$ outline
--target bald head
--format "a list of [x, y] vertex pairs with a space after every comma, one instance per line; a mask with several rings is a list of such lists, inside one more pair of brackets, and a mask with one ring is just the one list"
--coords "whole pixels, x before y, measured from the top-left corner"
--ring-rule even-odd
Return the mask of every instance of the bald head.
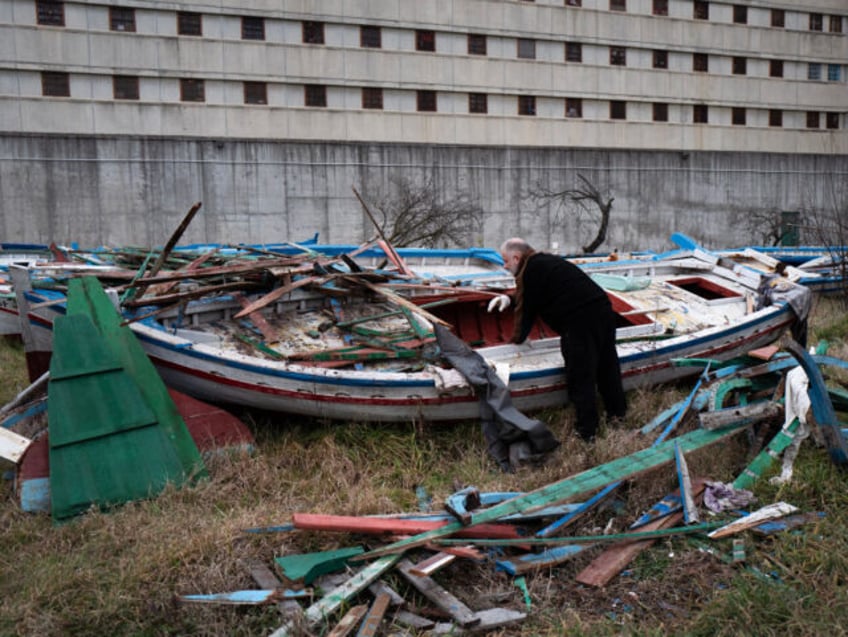
[[517, 273], [519, 265], [524, 256], [533, 252], [533, 248], [522, 238], [515, 237], [507, 240], [503, 243], [500, 249], [500, 254], [508, 271], [514, 275]]

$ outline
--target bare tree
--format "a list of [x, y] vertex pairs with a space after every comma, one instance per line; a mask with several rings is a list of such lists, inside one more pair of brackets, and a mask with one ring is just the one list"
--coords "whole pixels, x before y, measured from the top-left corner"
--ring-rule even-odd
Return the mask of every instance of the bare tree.
[[605, 241], [610, 219], [611, 211], [614, 198], [601, 192], [599, 188], [582, 174], [578, 173], [577, 176], [581, 184], [574, 188], [556, 191], [541, 186], [531, 195], [534, 199], [554, 202], [563, 208], [567, 208], [569, 204], [575, 204], [581, 210], [594, 215], [594, 205], [600, 214], [600, 219], [596, 235], [590, 243], [582, 247], [583, 252], [587, 254], [592, 253]]
[[848, 302], [848, 181], [842, 180], [837, 183], [831, 175], [826, 193], [829, 203], [826, 208], [809, 213], [806, 217], [807, 224], [803, 227], [812, 237], [816, 244], [826, 247], [832, 262], [830, 266], [824, 266], [819, 272], [832, 276], [837, 277], [840, 283], [842, 301]]
[[471, 202], [468, 196], [464, 194], [441, 200], [431, 178], [419, 185], [404, 177], [392, 178], [390, 191], [379, 197], [372, 207], [385, 237], [393, 245], [400, 247], [406, 246], [437, 247], [466, 246], [482, 222], [483, 212], [480, 206]]
[[745, 218], [745, 227], [749, 236], [756, 240], [752, 243], [771, 246], [778, 246], [790, 235], [797, 232], [798, 228], [790, 226], [784, 223], [781, 211], [776, 209], [751, 211]]

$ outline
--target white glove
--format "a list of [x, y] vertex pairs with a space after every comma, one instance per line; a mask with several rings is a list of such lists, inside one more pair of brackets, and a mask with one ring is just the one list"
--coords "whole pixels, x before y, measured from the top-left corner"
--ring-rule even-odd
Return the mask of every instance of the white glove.
[[488, 305], [487, 310], [489, 313], [496, 309], [501, 312], [508, 308], [510, 304], [510, 297], [503, 294], [499, 294], [491, 299]]

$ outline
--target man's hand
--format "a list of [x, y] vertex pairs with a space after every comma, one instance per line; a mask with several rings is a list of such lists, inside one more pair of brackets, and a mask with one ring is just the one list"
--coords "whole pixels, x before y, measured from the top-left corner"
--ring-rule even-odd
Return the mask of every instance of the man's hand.
[[486, 310], [491, 313], [496, 309], [501, 312], [508, 308], [510, 304], [510, 297], [504, 294], [499, 294], [491, 299]]

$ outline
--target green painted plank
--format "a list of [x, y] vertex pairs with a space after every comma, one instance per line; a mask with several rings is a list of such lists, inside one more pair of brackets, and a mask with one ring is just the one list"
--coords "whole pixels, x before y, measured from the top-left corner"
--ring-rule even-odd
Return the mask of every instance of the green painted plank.
[[206, 472], [201, 456], [184, 422], [158, 373], [129, 327], [121, 325], [122, 320], [96, 277], [84, 277], [69, 281], [67, 312], [70, 316], [78, 313], [90, 316], [118, 361], [137, 385], [144, 399], [155, 415], [160, 426], [172, 442], [177, 457], [187, 477], [205, 476]]
[[398, 552], [424, 544], [433, 539], [444, 537], [477, 524], [493, 521], [513, 513], [554, 504], [591, 493], [613, 482], [625, 479], [670, 462], [674, 456], [674, 445], [678, 443], [682, 452], [690, 452], [713, 444], [744, 429], [744, 426], [731, 426], [710, 431], [696, 430], [660, 444], [617, 459], [491, 507], [472, 514], [471, 523], [467, 526], [457, 522], [401, 540], [364, 554], [353, 560], [366, 559]]
[[780, 430], [763, 450], [757, 455], [734, 481], [731, 485], [737, 489], [746, 489], [753, 485], [793, 441], [800, 424], [796, 417], [791, 423]]

